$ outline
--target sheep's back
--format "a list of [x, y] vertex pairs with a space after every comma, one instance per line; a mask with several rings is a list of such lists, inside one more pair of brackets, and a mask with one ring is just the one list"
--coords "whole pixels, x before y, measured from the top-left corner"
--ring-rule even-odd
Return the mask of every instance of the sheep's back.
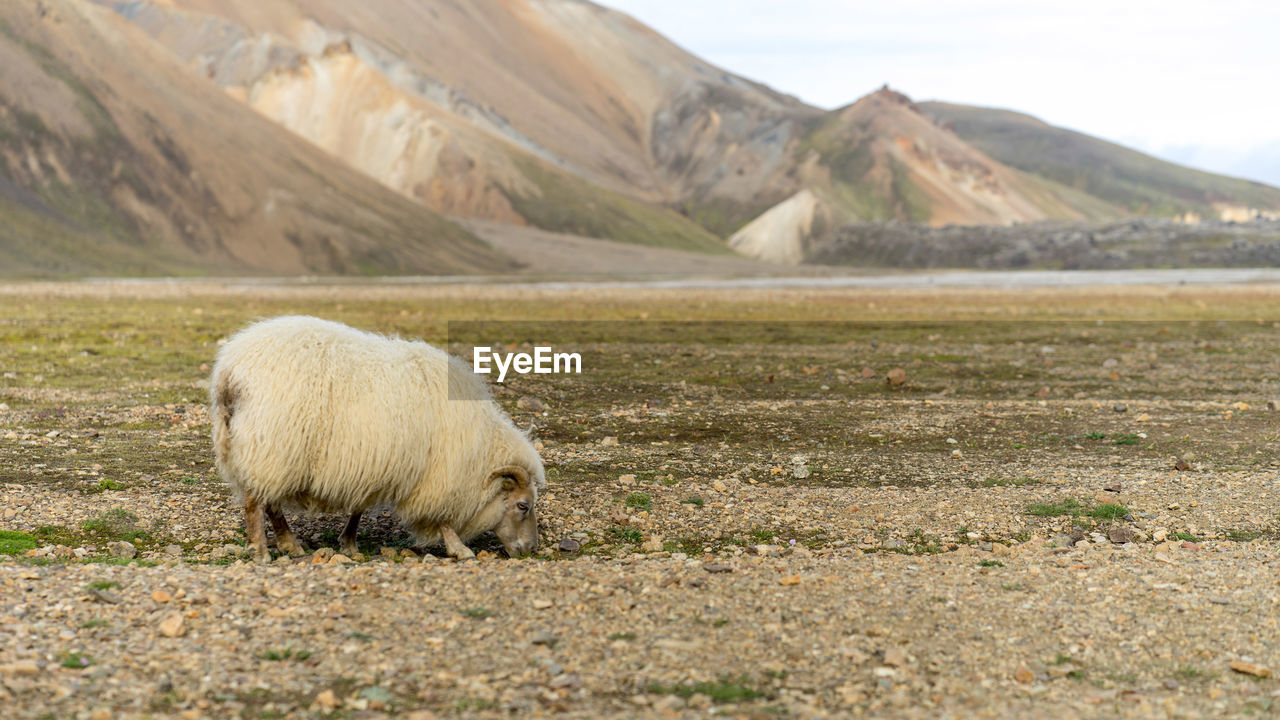
[[231, 442], [227, 466], [240, 469], [239, 482], [270, 503], [347, 513], [383, 502], [395, 503], [433, 474], [433, 443], [440, 443], [444, 428], [432, 426], [446, 418], [446, 354], [425, 344], [393, 340], [314, 318], [281, 318], [252, 326], [228, 342], [219, 355], [219, 369], [227, 373], [234, 397], [229, 426]]

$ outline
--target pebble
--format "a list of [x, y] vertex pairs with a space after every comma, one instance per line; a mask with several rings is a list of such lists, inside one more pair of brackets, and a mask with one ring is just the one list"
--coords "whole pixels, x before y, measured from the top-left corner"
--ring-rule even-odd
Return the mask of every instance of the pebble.
[[166, 637], [175, 638], [183, 636], [186, 632], [184, 619], [181, 614], [176, 612], [170, 614], [160, 623], [159, 628], [160, 633]]
[[1267, 678], [1271, 677], [1272, 673], [1270, 669], [1252, 662], [1240, 660], [1233, 660], [1228, 664], [1232, 670], [1239, 673], [1250, 675], [1261, 678]]
[[558, 551], [566, 553], [577, 553], [581, 548], [581, 543], [575, 539], [570, 537], [566, 537], [561, 539], [557, 547]]
[[137, 556], [137, 548], [130, 541], [114, 541], [107, 543], [107, 549], [110, 555], [120, 558], [129, 559], [133, 558]]
[[702, 567], [706, 572], [715, 574], [722, 573], [730, 573], [734, 571], [732, 567], [728, 565], [720, 563], [704, 563]]
[[517, 401], [517, 408], [539, 413], [547, 411], [547, 406], [545, 402], [533, 396], [521, 396]]
[[903, 385], [907, 379], [907, 375], [905, 370], [901, 368], [894, 368], [887, 373], [886, 378], [887, 383], [892, 387], [897, 387]]

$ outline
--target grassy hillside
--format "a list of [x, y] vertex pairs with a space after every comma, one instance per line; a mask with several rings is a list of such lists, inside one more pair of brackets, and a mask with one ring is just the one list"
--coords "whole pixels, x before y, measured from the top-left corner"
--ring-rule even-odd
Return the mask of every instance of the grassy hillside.
[[922, 111], [995, 159], [1019, 169], [1049, 179], [1138, 214], [1171, 215], [1188, 210], [1211, 214], [1214, 202], [1263, 208], [1280, 208], [1280, 190], [1258, 183], [1194, 170], [1163, 161], [1122, 146], [1051, 125], [1027, 115], [1011, 111], [933, 102], [918, 103]]

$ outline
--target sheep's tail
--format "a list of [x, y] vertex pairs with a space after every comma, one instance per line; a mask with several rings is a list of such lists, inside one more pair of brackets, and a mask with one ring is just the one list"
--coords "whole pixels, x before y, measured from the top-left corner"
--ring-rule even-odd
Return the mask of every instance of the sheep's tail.
[[211, 394], [212, 408], [211, 418], [213, 443], [215, 456], [220, 466], [225, 466], [230, 457], [232, 442], [230, 424], [233, 415], [238, 394], [226, 372], [215, 375]]

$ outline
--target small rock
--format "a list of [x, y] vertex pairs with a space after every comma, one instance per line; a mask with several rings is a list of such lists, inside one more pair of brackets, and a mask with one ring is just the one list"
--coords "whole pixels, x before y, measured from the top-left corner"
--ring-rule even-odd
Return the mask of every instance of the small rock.
[[897, 387], [902, 385], [906, 382], [907, 378], [905, 370], [901, 368], [894, 368], [887, 373], [886, 378], [886, 382], [892, 387]]
[[531, 601], [532, 608], [536, 609], [547, 609], [553, 606], [553, 603], [551, 601], [544, 599], [535, 599]]
[[906, 664], [906, 654], [901, 648], [893, 647], [885, 650], [883, 654], [883, 665], [893, 667], [900, 667]]
[[339, 700], [332, 690], [326, 689], [317, 694], [312, 705], [312, 710], [317, 709], [326, 712], [331, 712], [339, 707]]
[[349, 564], [353, 562], [353, 559], [341, 553], [336, 553], [330, 557], [326, 564], [331, 565]]
[[164, 547], [163, 552], [165, 555], [177, 557], [183, 555], [183, 548], [180, 546], [175, 544], [171, 544]]
[[559, 639], [554, 635], [544, 631], [538, 631], [531, 636], [529, 642], [534, 645], [554, 646]]
[[641, 550], [645, 552], [660, 552], [663, 550], [664, 536], [659, 534], [655, 534], [647, 538], [641, 545]]
[[779, 584], [788, 586], [801, 584], [802, 580], [801, 576], [797, 575], [786, 576], [779, 579]]
[[706, 572], [715, 574], [716, 573], [729, 573], [734, 571], [732, 567], [721, 563], [704, 563], [702, 567]]
[[606, 436], [600, 440], [600, 445], [606, 447], [616, 446], [619, 444], [617, 436]]
[[151, 599], [158, 603], [168, 603], [173, 598], [166, 590], [158, 589], [151, 592]]
[[723, 481], [717, 480], [713, 482], [712, 486], [715, 491], [723, 493], [727, 490], [727, 486]]
[[568, 537], [564, 537], [559, 543], [557, 547], [557, 551], [568, 553], [577, 553], [581, 548], [581, 544], [578, 540]]
[[111, 708], [99, 706], [93, 709], [89, 715], [89, 720], [111, 720], [113, 716]]
[[1123, 544], [1133, 542], [1134, 538], [1134, 531], [1129, 525], [1113, 525], [1108, 531], [1107, 535], [1109, 540], [1113, 543], [1118, 544]]
[[873, 378], [877, 376], [877, 372], [872, 368], [868, 366], [865, 366], [861, 369], [860, 374], [863, 379], [869, 379]]
[[160, 633], [165, 636], [171, 638], [182, 637], [185, 633], [185, 624], [183, 616], [179, 613], [170, 613], [160, 624], [159, 629]]
[[313, 565], [317, 565], [326, 564], [335, 554], [334, 548], [322, 547], [317, 549], [312, 558], [311, 563]]
[[40, 667], [34, 662], [25, 661], [23, 662], [17, 662], [0, 665], [0, 676], [32, 676], [39, 675], [41, 671]]
[[1179, 689], [1179, 685], [1176, 680], [1170, 679], [1166, 679], [1163, 684], [1166, 690], [1175, 691]]
[[[1275, 411], [1277, 408], [1277, 402], [1274, 400], [1267, 400], [1267, 409], [1270, 411]], [[0, 407], [0, 409], [5, 409], [4, 407]]]
[[89, 588], [88, 592], [90, 596], [100, 602], [111, 604], [122, 604], [123, 598], [119, 595], [106, 590], [95, 588]]
[[1199, 550], [1201, 547], [1201, 545], [1197, 543], [1189, 541], [1185, 541], [1181, 543], [1181, 548], [1188, 550], [1195, 551]]
[[798, 464], [793, 467], [792, 472], [792, 477], [799, 479], [804, 479], [810, 476], [811, 472], [807, 466], [802, 464]]
[[1254, 663], [1241, 660], [1233, 660], [1228, 664], [1232, 670], [1239, 673], [1246, 674], [1261, 678], [1267, 678], [1271, 677], [1272, 673], [1270, 669]]
[[1123, 403], [1117, 403], [1113, 405], [1113, 411], [1117, 413], [1127, 413], [1128, 409], [1127, 405]]
[[618, 477], [618, 483], [625, 486], [632, 486], [636, 484], [636, 479], [635, 475], [631, 474], [625, 474]]
[[387, 558], [393, 559], [399, 556], [399, 551], [397, 548], [386, 546], [382, 546], [379, 551], [380, 555]]
[[1191, 466], [1188, 461], [1182, 458], [1178, 458], [1175, 462], [1175, 469], [1178, 471], [1183, 471], [1183, 472], [1191, 470]]
[[1121, 480], [1117, 480], [1107, 485], [1102, 489], [1107, 492], [1118, 493], [1122, 492], [1123, 484]]
[[1029, 684], [1034, 681], [1035, 677], [1031, 670], [1024, 666], [1020, 666], [1015, 672], [1014, 677], [1017, 682], [1024, 684]]
[[543, 412], [547, 410], [546, 404], [540, 399], [530, 396], [522, 396], [517, 401], [517, 407], [521, 409], [528, 410], [532, 412]]
[[107, 543], [107, 551], [114, 557], [129, 559], [136, 557], [137, 553], [137, 548], [131, 542], [125, 541], [116, 541]]

